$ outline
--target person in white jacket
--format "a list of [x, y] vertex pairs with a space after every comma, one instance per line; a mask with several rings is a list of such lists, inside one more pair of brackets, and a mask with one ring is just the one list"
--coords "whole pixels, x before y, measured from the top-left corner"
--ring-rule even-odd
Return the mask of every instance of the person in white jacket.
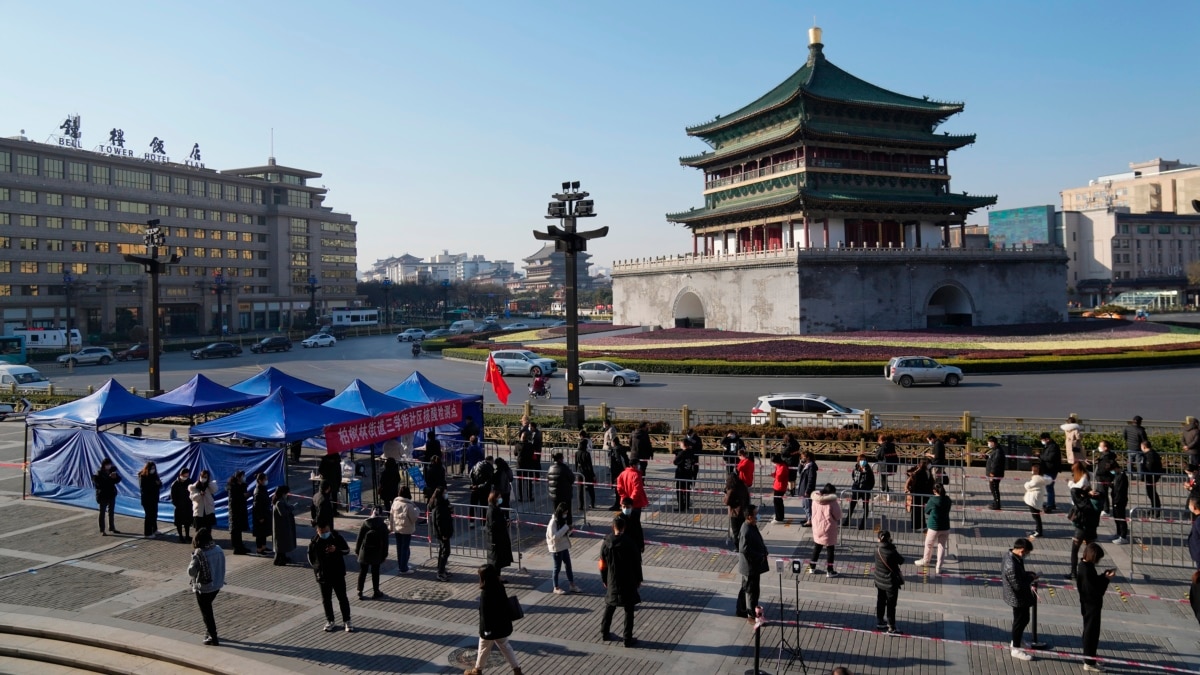
[[208, 470], [200, 470], [199, 479], [188, 487], [189, 495], [192, 502], [194, 524], [198, 531], [202, 528], [207, 528], [211, 531], [216, 525], [215, 504], [214, 499], [216, 492], [216, 486]]
[[399, 488], [399, 496], [391, 503], [389, 522], [389, 529], [394, 534], [396, 543], [398, 564], [398, 574], [406, 575], [414, 572], [409, 565], [411, 546], [411, 540], [420, 517], [420, 510], [413, 502], [410, 488], [406, 485]]
[[1082, 461], [1087, 463], [1087, 459], [1083, 451], [1082, 444], [1082, 428], [1078, 423], [1078, 418], [1074, 415], [1070, 415], [1065, 423], [1059, 426], [1065, 435], [1065, 444], [1066, 462], [1067, 466], [1071, 466], [1077, 461]]
[[1042, 510], [1047, 498], [1047, 487], [1054, 481], [1050, 477], [1042, 475], [1042, 466], [1038, 463], [1034, 463], [1031, 467], [1031, 477], [1024, 485], [1025, 491], [1024, 502], [1028, 505], [1035, 523], [1035, 530], [1027, 535], [1032, 538], [1042, 537], [1043, 533]]
[[559, 504], [546, 529], [546, 541], [548, 550], [552, 555], [554, 563], [554, 593], [559, 595], [567, 593], [559, 585], [560, 570], [565, 565], [567, 578], [569, 585], [569, 592], [581, 592], [574, 582], [570, 551], [570, 542], [569, 535], [571, 528], [567, 504]]

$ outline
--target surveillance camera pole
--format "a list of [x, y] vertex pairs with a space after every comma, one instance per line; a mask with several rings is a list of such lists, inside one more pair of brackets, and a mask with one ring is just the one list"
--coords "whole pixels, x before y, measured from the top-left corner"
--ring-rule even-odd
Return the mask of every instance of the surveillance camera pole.
[[567, 405], [564, 409], [564, 423], [567, 428], [577, 429], [582, 427], [586, 417], [584, 409], [580, 404], [578, 387], [579, 357], [578, 332], [578, 298], [577, 254], [587, 249], [587, 240], [604, 237], [609, 232], [607, 227], [585, 232], [576, 232], [577, 218], [595, 216], [592, 200], [588, 199], [589, 193], [580, 191], [578, 181], [562, 183], [562, 192], [553, 195], [554, 202], [550, 202], [545, 218], [561, 220], [562, 228], [550, 225], [547, 232], [533, 231], [535, 239], [543, 241], [555, 241], [555, 252], [563, 252], [565, 256], [565, 284], [567, 355]]
[[159, 247], [165, 246], [165, 236], [157, 218], [148, 221], [144, 240], [148, 248], [148, 257], [136, 256], [128, 254], [124, 255], [124, 261], [141, 264], [150, 277], [150, 288], [151, 302], [149, 326], [148, 366], [149, 370], [149, 390], [152, 395], [161, 394], [159, 360], [159, 346], [160, 336], [158, 315], [159, 305], [159, 291], [158, 276], [168, 265], [178, 264], [181, 257], [177, 254], [171, 254], [167, 260], [158, 260]]

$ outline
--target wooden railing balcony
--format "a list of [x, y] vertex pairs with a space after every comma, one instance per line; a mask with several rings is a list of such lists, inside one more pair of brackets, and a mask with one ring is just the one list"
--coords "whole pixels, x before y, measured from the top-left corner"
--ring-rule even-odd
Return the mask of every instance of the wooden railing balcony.
[[736, 174], [727, 177], [706, 181], [705, 190], [718, 188], [752, 180], [779, 173], [798, 169], [804, 166], [804, 158], [797, 159], [779, 163], [757, 169]]
[[[908, 163], [842, 159], [808, 159], [807, 168], [843, 169], [924, 175], [946, 176], [945, 166], [938, 166]], [[712, 190], [762, 178], [771, 175], [805, 168], [806, 161], [803, 157], [756, 169], [735, 174], [726, 177], [707, 180], [704, 190]]]

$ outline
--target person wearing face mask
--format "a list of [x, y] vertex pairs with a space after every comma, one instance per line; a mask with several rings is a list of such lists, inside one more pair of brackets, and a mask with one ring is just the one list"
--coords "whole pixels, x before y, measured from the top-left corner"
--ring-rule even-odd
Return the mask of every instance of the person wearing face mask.
[[194, 523], [197, 529], [207, 528], [211, 531], [216, 522], [214, 497], [216, 493], [216, 487], [212, 480], [209, 472], [206, 468], [200, 472], [198, 480], [190, 485], [188, 489], [191, 502]]
[[1039, 577], [1036, 573], [1026, 571], [1025, 564], [1027, 557], [1033, 550], [1033, 545], [1028, 539], [1020, 538], [1015, 541], [1012, 548], [1002, 559], [1002, 595], [1004, 600], [1013, 610], [1013, 619], [1010, 646], [1012, 657], [1024, 661], [1032, 661], [1033, 657], [1023, 649], [1022, 640], [1024, 631], [1030, 622], [1031, 609], [1036, 601], [1032, 583]]
[[1109, 442], [1103, 440], [1098, 443], [1098, 455], [1095, 465], [1095, 472], [1097, 488], [1102, 494], [1102, 512], [1106, 515], [1111, 514], [1112, 502], [1112, 480], [1113, 472], [1118, 463], [1118, 459]]
[[117, 485], [122, 479], [111, 460], [106, 457], [102, 459], [100, 468], [93, 477], [96, 499], [99, 509], [99, 528], [101, 535], [105, 535], [105, 515], [107, 512], [108, 524], [108, 530], [115, 534], [120, 534], [115, 525], [115, 501], [117, 497]]
[[260, 471], [256, 476], [253, 497], [251, 520], [255, 537], [256, 551], [258, 555], [266, 555], [270, 553], [266, 546], [267, 540], [272, 534], [272, 502], [266, 474]]
[[172, 483], [170, 493], [174, 512], [173, 523], [176, 527], [179, 543], [187, 543], [191, 541], [190, 529], [193, 523], [193, 513], [191, 501], [189, 495], [190, 473], [188, 469], [184, 468], [180, 472], [176, 480]]
[[235, 555], [246, 555], [249, 551], [244, 545], [242, 536], [245, 531], [249, 529], [249, 520], [247, 507], [246, 486], [243, 470], [238, 470], [230, 478], [227, 483], [227, 499], [229, 524], [232, 548]]
[[994, 436], [987, 439], [988, 454], [986, 459], [985, 472], [988, 479], [992, 500], [991, 510], [1002, 510], [1000, 492], [1001, 482], [1004, 478], [1007, 460], [1006, 451], [998, 443]]
[[[489, 494], [485, 520], [486, 526], [486, 543], [488, 548], [487, 563], [500, 570], [511, 565], [513, 561], [511, 538], [508, 531], [508, 523], [499, 504], [500, 496], [497, 491], [493, 490]], [[570, 522], [570, 512], [569, 505], [565, 507], [568, 525]]]
[[1113, 544], [1123, 545], [1129, 543], [1128, 532], [1127, 510], [1129, 493], [1129, 476], [1114, 459], [1110, 469], [1110, 506], [1113, 520], [1115, 524], [1117, 537], [1112, 540]]
[[627, 523], [625, 533], [629, 541], [634, 543], [639, 554], [644, 553], [645, 543], [643, 530], [641, 525], [640, 518], [633, 518], [636, 511], [632, 498], [627, 497], [622, 499], [621, 506], [621, 515], [623, 515]]
[[157, 536], [157, 520], [159, 501], [162, 486], [162, 482], [157, 473], [155, 462], [147, 462], [139, 473], [140, 499], [144, 514], [144, 538], [151, 538]]
[[783, 457], [779, 455], [774, 455], [772, 461], [774, 466], [773, 495], [774, 517], [772, 523], [781, 523], [785, 522], [785, 515], [784, 496], [788, 488], [789, 478], [789, 469]]
[[742, 578], [742, 583], [736, 600], [735, 615], [740, 618], [746, 618], [753, 623], [759, 606], [760, 588], [760, 576], [769, 570], [768, 550], [757, 527], [757, 505], [751, 504], [745, 509], [745, 519], [739, 537], [739, 547], [738, 572]]
[[842, 527], [849, 527], [857, 503], [861, 500], [863, 504], [863, 511], [857, 526], [858, 531], [865, 529], [865, 521], [870, 515], [871, 496], [875, 485], [875, 475], [865, 454], [859, 454], [854, 468], [852, 472], [852, 493], [848, 511], [842, 522]]
[[1057, 444], [1051, 437], [1049, 433], [1042, 433], [1040, 439], [1043, 448], [1040, 454], [1043, 475], [1050, 480], [1046, 487], [1046, 504], [1044, 509], [1045, 513], [1054, 513], [1056, 509], [1055, 483], [1062, 464], [1062, 455], [1061, 450]]
[[349, 545], [340, 534], [333, 531], [327, 523], [317, 523], [317, 532], [311, 541], [308, 550], [308, 559], [320, 588], [323, 609], [327, 620], [324, 629], [325, 633], [337, 630], [332, 605], [332, 596], [337, 595], [345, 632], [352, 632], [350, 616], [350, 605], [347, 595], [345, 578], [346, 570], [344, 556], [350, 553]]

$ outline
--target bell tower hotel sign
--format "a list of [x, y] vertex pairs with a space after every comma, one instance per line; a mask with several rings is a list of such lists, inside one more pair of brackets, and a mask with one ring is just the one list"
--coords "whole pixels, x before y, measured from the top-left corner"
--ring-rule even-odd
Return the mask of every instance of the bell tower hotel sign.
[[[81, 119], [79, 115], [69, 115], [58, 127], [63, 133], [51, 135], [48, 142], [63, 147], [84, 150], [81, 138]], [[125, 147], [125, 130], [114, 127], [108, 132], [108, 142], [97, 145], [91, 151], [102, 155], [126, 158], [138, 158], [138, 153], [131, 149]], [[171, 163], [171, 158], [166, 152], [164, 139], [154, 136], [147, 146], [148, 151], [141, 154], [142, 161], [157, 163]], [[201, 159], [200, 144], [194, 143], [187, 159], [182, 162], [186, 166], [201, 169], [206, 168]]]

